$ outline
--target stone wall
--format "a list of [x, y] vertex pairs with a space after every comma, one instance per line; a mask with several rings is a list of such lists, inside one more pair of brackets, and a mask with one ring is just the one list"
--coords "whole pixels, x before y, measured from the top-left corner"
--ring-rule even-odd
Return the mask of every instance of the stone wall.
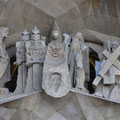
[[[90, 0], [68, 0], [68, 4], [66, 0], [0, 0], [0, 26], [8, 26], [10, 29], [10, 37], [9, 42], [10, 46], [14, 46], [15, 41], [18, 41], [20, 33], [26, 28], [30, 31], [36, 24], [41, 30], [42, 35], [49, 36], [51, 28], [55, 20], [57, 22], [62, 32], [66, 32], [70, 34], [74, 34], [78, 31], [85, 30], [83, 29], [88, 29], [100, 32], [109, 35], [120, 37], [120, 29], [119, 31], [120, 25], [120, 0], [96, 0], [97, 2], [91, 4]], [[66, 96], [62, 98], [58, 99], [54, 99], [48, 96], [42, 92], [42, 93], [29, 96], [25, 98], [1, 105], [0, 110], [0, 120], [120, 120], [120, 105], [102, 100], [85, 96], [80, 94], [70, 93]]]
[[0, 0], [0, 26], [8, 26], [10, 29], [10, 43], [14, 42], [15, 40], [19, 40], [19, 34], [26, 28], [30, 31], [36, 24], [41, 30], [41, 34], [44, 35], [48, 37], [50, 33], [51, 28], [55, 20], [58, 23], [60, 28], [62, 32], [65, 32], [70, 34], [74, 34], [78, 31], [81, 31], [85, 29], [88, 29], [100, 32], [109, 35], [120, 37], [120, 29], [119, 31], [120, 25], [120, 1], [118, 0], [67, 0]]
[[43, 92], [41, 93], [35, 94], [22, 99], [17, 100], [12, 102], [1, 105], [0, 110], [0, 120], [119, 120], [120, 116], [120, 105], [115, 103], [109, 102], [102, 100], [78, 94], [73, 93], [69, 93], [68, 95], [64, 97], [59, 99], [55, 99], [48, 96]]

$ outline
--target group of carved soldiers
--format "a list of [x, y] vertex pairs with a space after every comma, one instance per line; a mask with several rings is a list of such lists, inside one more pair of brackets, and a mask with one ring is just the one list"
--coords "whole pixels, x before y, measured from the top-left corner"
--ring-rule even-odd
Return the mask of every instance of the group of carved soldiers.
[[[83, 64], [83, 60], [84, 56], [87, 58], [88, 64], [89, 66], [89, 51], [88, 47], [84, 44], [84, 39], [81, 33], [79, 32], [75, 35], [73, 39], [71, 37], [67, 34], [63, 34], [63, 40], [59, 40], [60, 33], [56, 30], [53, 30], [51, 34], [51, 41], [48, 45], [48, 47], [46, 47], [45, 42], [45, 37], [41, 37], [40, 35], [40, 31], [35, 27], [32, 31], [31, 38], [29, 34], [26, 30], [22, 33], [21, 41], [17, 42], [16, 45], [16, 65], [18, 65], [18, 71], [17, 86], [15, 92], [16, 93], [27, 93], [35, 91], [41, 90], [41, 83], [44, 90], [49, 92], [51, 96], [55, 97], [59, 97], [63, 96], [70, 91], [71, 87], [79, 88], [83, 91], [85, 89], [84, 85], [85, 79], [85, 73]], [[52, 92], [50, 92], [49, 87], [50, 88], [49, 84], [53, 86]], [[52, 95], [54, 92], [55, 91], [55, 95]], [[56, 94], [56, 90], [58, 91]], [[63, 85], [61, 84], [64, 83]]]

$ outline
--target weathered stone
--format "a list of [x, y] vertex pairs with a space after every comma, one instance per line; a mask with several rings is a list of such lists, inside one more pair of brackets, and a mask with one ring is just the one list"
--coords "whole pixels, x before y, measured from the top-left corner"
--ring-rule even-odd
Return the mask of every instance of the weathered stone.
[[28, 67], [28, 74], [27, 83], [25, 91], [25, 93], [34, 91], [41, 90], [42, 73], [42, 65], [44, 61], [46, 50], [45, 41], [40, 40], [40, 31], [35, 27], [33, 31], [31, 32], [33, 33], [31, 37], [32, 37], [31, 40], [26, 42], [26, 48], [27, 52], [26, 57], [27, 61], [26, 59], [26, 64]]
[[59, 32], [57, 31], [53, 31], [51, 36], [54, 41], [53, 41], [49, 43], [47, 52], [46, 57], [44, 62], [43, 75], [42, 83], [42, 87], [48, 95], [52, 96], [53, 97], [57, 97], [55, 98], [65, 96], [69, 91], [71, 87], [71, 81], [69, 75], [68, 66], [66, 58], [66, 53], [63, 43], [62, 43], [58, 41], [59, 37]]
[[26, 30], [22, 33], [21, 40], [22, 41], [16, 42], [17, 53], [16, 51], [16, 60], [15, 64], [18, 65], [18, 70], [17, 83], [16, 90], [15, 88], [14, 94], [20, 94], [24, 93], [25, 87], [26, 87], [27, 73], [27, 66], [25, 65], [26, 59], [25, 55], [26, 51], [26, 47], [25, 49], [26, 45], [26, 41], [30, 40], [29, 39], [29, 34]]

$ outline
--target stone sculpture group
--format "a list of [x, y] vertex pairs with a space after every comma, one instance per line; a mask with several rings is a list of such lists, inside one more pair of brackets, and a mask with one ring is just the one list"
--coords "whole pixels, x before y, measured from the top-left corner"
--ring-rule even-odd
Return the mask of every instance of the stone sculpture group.
[[[0, 88], [0, 98], [4, 98], [12, 95], [13, 96], [23, 94], [31, 93], [35, 91], [39, 91], [42, 89], [49, 95], [53, 97], [58, 98], [65, 96], [67, 93], [73, 89], [79, 91], [89, 94], [88, 88], [85, 86], [85, 82], [90, 81], [90, 76], [89, 53], [90, 47], [84, 42], [84, 38], [81, 32], [77, 32], [75, 36], [71, 36], [65, 33], [60, 37], [59, 31], [54, 29], [51, 33], [51, 39], [48, 45], [46, 45], [46, 37], [41, 35], [40, 31], [36, 26], [30, 34], [26, 29], [21, 36], [21, 40], [16, 43], [16, 62], [14, 63], [18, 68], [18, 73], [17, 77], [16, 88], [13, 93], [10, 93], [8, 89], [4, 85], [6, 82], [11, 81], [10, 70], [10, 60], [9, 56], [6, 51], [5, 38], [8, 37], [9, 28], [3, 26], [0, 30]], [[96, 92], [92, 96], [97, 96], [103, 98], [118, 101], [120, 101], [120, 59], [119, 61], [120, 53], [120, 46], [117, 41], [110, 42], [109, 40], [106, 40], [103, 45], [104, 50], [103, 50], [98, 54], [100, 62], [100, 68], [98, 73], [92, 84], [93, 84]]]

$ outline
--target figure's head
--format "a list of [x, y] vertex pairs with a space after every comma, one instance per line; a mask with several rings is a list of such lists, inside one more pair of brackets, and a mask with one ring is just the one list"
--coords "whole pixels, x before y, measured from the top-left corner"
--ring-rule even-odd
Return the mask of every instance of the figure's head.
[[36, 25], [35, 27], [32, 31], [31, 39], [36, 41], [40, 40], [40, 31], [41, 30], [37, 29]]
[[116, 51], [115, 50], [119, 45], [117, 40], [113, 41], [112, 42], [112, 52]]
[[75, 36], [75, 38], [76, 38], [82, 43], [84, 43], [84, 38], [82, 34], [83, 33], [77, 32]]
[[27, 30], [25, 29], [23, 33], [22, 32], [21, 40], [25, 41], [29, 40], [29, 34]]
[[111, 42], [108, 40], [105, 41], [103, 46], [105, 47], [103, 48], [110, 52], [111, 50], [110, 51], [111, 47]]
[[51, 35], [53, 40], [58, 40], [59, 36], [59, 32], [55, 30], [51, 32], [53, 33]]
[[69, 47], [71, 43], [71, 39], [70, 35], [69, 35], [66, 33], [63, 34], [64, 40], [64, 41], [68, 43]]
[[7, 38], [9, 33], [9, 28], [7, 27], [1, 27], [0, 29], [0, 33], [3, 38]]

